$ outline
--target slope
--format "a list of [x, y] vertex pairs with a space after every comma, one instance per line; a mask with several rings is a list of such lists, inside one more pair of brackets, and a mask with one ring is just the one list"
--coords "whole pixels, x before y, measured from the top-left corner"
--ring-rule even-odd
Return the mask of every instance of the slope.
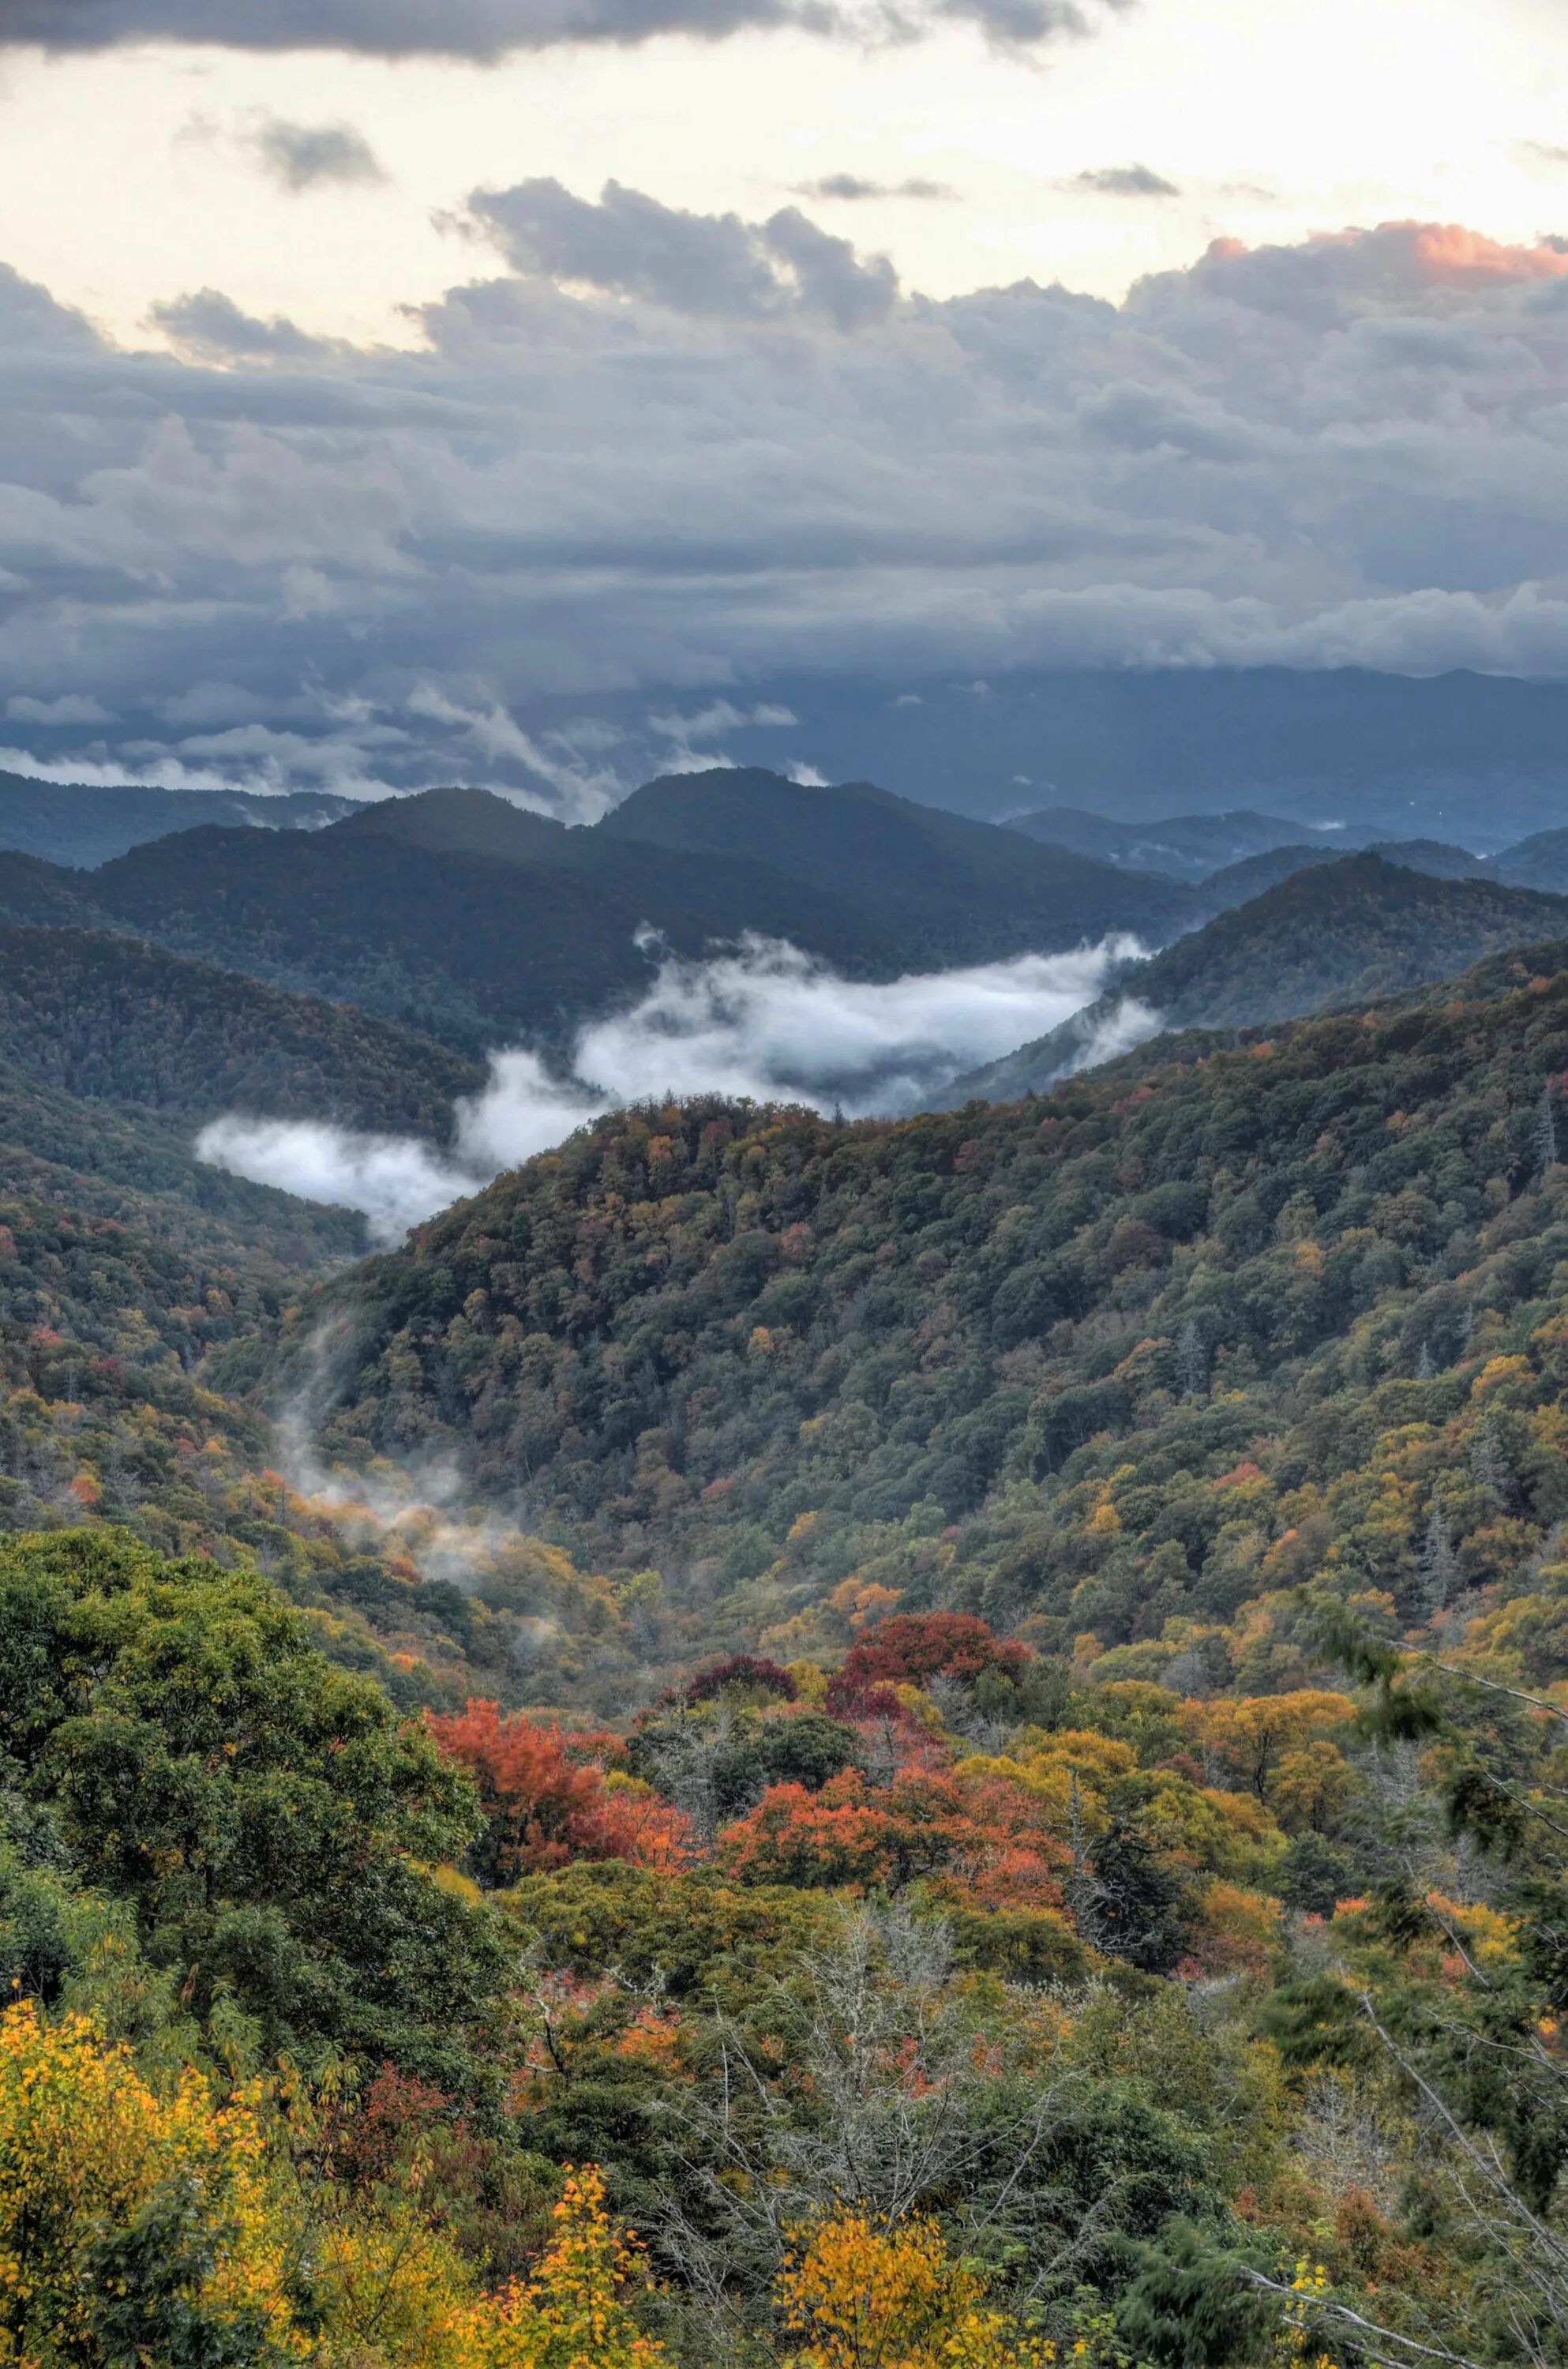
[[[1195, 882], [1204, 880], [1219, 869], [1281, 848], [1299, 846], [1304, 835], [1300, 822], [1241, 809], [1217, 814], [1175, 815], [1137, 823], [1072, 807], [1053, 807], [1012, 818], [1008, 827], [1035, 840], [1107, 863]], [[1337, 853], [1362, 843], [1357, 834], [1341, 837]]]
[[1511, 882], [1546, 891], [1568, 894], [1568, 829], [1540, 831], [1501, 851], [1494, 861], [1497, 876]]
[[[1347, 852], [1343, 843], [1332, 845], [1292, 843], [1238, 861], [1207, 876], [1195, 888], [1195, 901], [1204, 920], [1246, 903], [1307, 867], [1343, 862]], [[1499, 871], [1497, 865], [1461, 848], [1435, 841], [1374, 841], [1359, 852], [1379, 856], [1386, 862], [1435, 877], [1483, 879], [1503, 885], [1549, 888], [1550, 883], [1517, 880]]]
[[[748, 932], [788, 941], [853, 976], [875, 978], [1073, 945], [1115, 927], [1163, 935], [1185, 918], [1185, 891], [1053, 854], [993, 828], [932, 814], [874, 792], [853, 794], [853, 812], [865, 827], [805, 848], [776, 822], [802, 794], [824, 801], [774, 777], [721, 775], [723, 784], [751, 779], [751, 811], [773, 853], [659, 844], [620, 826], [570, 830], [478, 791], [438, 791], [378, 806], [309, 834], [201, 828], [147, 843], [89, 873], [68, 873], [20, 855], [0, 856], [0, 912], [17, 920], [132, 932], [178, 952], [302, 992], [345, 1000], [440, 1036], [472, 1055], [518, 1036], [565, 1044], [579, 1021], [645, 991], [663, 950], [693, 958]], [[658, 821], [665, 804], [653, 797], [639, 811]]]
[[[1260, 1588], [1265, 1551], [1311, 1509], [1292, 1488], [1373, 1450], [1376, 1432], [1316, 1433], [1313, 1401], [1342, 1386], [1389, 1387], [1391, 1421], [1448, 1420], [1505, 1333], [1554, 1374], [1555, 1335], [1498, 1314], [1539, 1294], [1568, 1249], [1568, 1177], [1552, 1164], [1562, 1119], [1554, 1082], [1568, 1066], [1568, 971], [1529, 978], [1490, 1000], [1300, 1022], [1276, 1043], [1228, 1051], [1214, 1042], [1139, 1081], [1075, 1079], [1041, 1103], [860, 1125], [709, 1103], [617, 1114], [334, 1284], [292, 1322], [271, 1387], [289, 1390], [324, 1320], [344, 1342], [325, 1444], [350, 1461], [383, 1452], [451, 1455], [494, 1503], [524, 1485], [531, 1513], [598, 1561], [658, 1569], [688, 1653], [761, 1639], [779, 1652], [897, 1594], [908, 1609], [933, 1602], [1055, 1624], [1030, 1632], [1061, 1644], [1091, 1628], [1106, 1646], [1162, 1633], [1165, 1622], [1226, 1617]], [[1280, 1457], [1276, 1528], [1253, 1540], [1223, 1526], [1253, 1502], [1206, 1482], [1183, 1510], [1184, 1473], [1227, 1474], [1240, 1491], [1261, 1436], [1300, 1432]], [[1081, 1481], [1127, 1465], [1142, 1477], [1113, 1521]]]
[[1147, 962], [1127, 967], [1115, 989], [1045, 1036], [953, 1082], [943, 1100], [955, 1108], [969, 1098], [1001, 1099], [1041, 1090], [1056, 1077], [1166, 1029], [1241, 1027], [1399, 992], [1541, 934], [1560, 935], [1568, 924], [1568, 901], [1482, 880], [1448, 879], [1415, 873], [1370, 853], [1303, 867], [1251, 901], [1219, 916]]
[[280, 990], [129, 938], [63, 927], [42, 928], [0, 923], [0, 1059], [67, 1093], [205, 1117], [235, 1108], [267, 1116], [335, 1120], [364, 1128], [406, 1131], [443, 1141], [451, 1136], [453, 1100], [478, 1088], [485, 1073], [444, 1045], [372, 1014]]

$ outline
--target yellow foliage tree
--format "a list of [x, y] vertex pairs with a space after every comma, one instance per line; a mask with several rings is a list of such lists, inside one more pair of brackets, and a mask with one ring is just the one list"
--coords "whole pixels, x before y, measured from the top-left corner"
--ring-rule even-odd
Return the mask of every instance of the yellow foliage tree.
[[[122, 2333], [155, 2358], [159, 2315], [249, 2336], [258, 2361], [299, 2356], [289, 2288], [291, 2257], [272, 2208], [268, 2145], [255, 2094], [246, 2090], [216, 2112], [206, 2082], [190, 2070], [162, 2098], [142, 2078], [127, 2048], [105, 2045], [93, 2023], [78, 2016], [48, 2025], [25, 2000], [0, 2018], [0, 2361], [25, 2364], [107, 2359]], [[139, 2254], [156, 2255], [163, 2276], [143, 2285], [133, 2274]]]
[[264, 2081], [223, 2096], [191, 2067], [161, 2091], [87, 2017], [49, 2021], [26, 1999], [0, 2016], [0, 2369], [105, 2369], [134, 2359], [166, 2369], [227, 2362], [265, 2369], [308, 2362], [314, 2369], [659, 2369], [664, 2349], [638, 2329], [631, 2302], [649, 2291], [646, 2270], [605, 2212], [601, 2175], [593, 2167], [569, 2177], [555, 2214], [554, 2237], [532, 2278], [488, 2297], [448, 2238], [422, 2213], [417, 2168], [400, 2196], [358, 2193], [312, 2173], [314, 2120], [308, 2099], [283, 2105]]
[[928, 2218], [915, 2218], [885, 2233], [863, 2208], [841, 2208], [803, 2233], [778, 2282], [774, 2295], [786, 2333], [804, 2341], [788, 2358], [784, 2369], [1042, 2369], [1056, 2357], [1052, 2343], [1032, 2336], [986, 2304], [984, 2282], [968, 2265], [951, 2260], [940, 2229]]
[[649, 2290], [646, 2268], [625, 2235], [613, 2226], [605, 2211], [602, 2176], [596, 2166], [567, 2173], [564, 2193], [553, 2211], [554, 2237], [532, 2279], [512, 2283], [499, 2298], [478, 2305], [469, 2318], [462, 2369], [654, 2369], [669, 2358], [662, 2345], [641, 2331], [626, 2297]]

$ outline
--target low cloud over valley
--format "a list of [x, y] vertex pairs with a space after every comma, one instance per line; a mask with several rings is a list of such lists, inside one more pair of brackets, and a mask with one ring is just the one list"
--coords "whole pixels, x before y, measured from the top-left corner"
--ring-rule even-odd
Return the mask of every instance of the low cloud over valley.
[[1047, 1032], [1100, 994], [1116, 967], [1143, 951], [1127, 936], [1069, 955], [1038, 956], [880, 983], [848, 980], [784, 943], [751, 938], [701, 963], [665, 958], [647, 994], [630, 1010], [589, 1024], [578, 1033], [569, 1079], [556, 1079], [530, 1049], [494, 1053], [486, 1091], [460, 1108], [456, 1142], [446, 1156], [414, 1139], [370, 1136], [322, 1124], [230, 1116], [204, 1128], [197, 1146], [200, 1157], [255, 1181], [364, 1211], [376, 1239], [395, 1242], [408, 1226], [566, 1137], [611, 1104], [710, 1091], [762, 1101], [798, 1101], [855, 1116], [909, 1111], [959, 1074]]

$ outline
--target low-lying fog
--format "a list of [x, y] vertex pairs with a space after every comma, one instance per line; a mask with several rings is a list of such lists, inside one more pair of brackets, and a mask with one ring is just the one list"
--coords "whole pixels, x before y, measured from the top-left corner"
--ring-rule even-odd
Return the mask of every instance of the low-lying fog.
[[[459, 1106], [456, 1139], [446, 1154], [415, 1139], [372, 1135], [322, 1123], [268, 1120], [234, 1113], [209, 1125], [198, 1139], [198, 1156], [249, 1179], [363, 1211], [378, 1242], [395, 1242], [413, 1224], [566, 1137], [608, 1108], [647, 1098], [707, 1093], [799, 1102], [855, 1116], [895, 1116], [919, 1109], [961, 1074], [1044, 1035], [1100, 994], [1117, 967], [1145, 950], [1125, 933], [1068, 954], [1034, 956], [871, 984], [850, 980], [786, 943], [748, 936], [734, 949], [702, 961], [663, 958], [646, 996], [632, 1009], [584, 1025], [576, 1038], [569, 1078], [555, 1078], [527, 1048], [494, 1052], [486, 1090]], [[1084, 1059], [1121, 1048], [1119, 1043], [1085, 1048]]]

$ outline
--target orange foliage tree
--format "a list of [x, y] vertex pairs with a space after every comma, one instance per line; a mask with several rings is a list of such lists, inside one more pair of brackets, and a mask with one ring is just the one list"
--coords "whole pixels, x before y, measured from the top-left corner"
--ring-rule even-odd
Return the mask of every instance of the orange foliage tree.
[[608, 1784], [601, 1767], [575, 1759], [560, 1732], [520, 1714], [503, 1716], [494, 1701], [471, 1699], [463, 1713], [430, 1718], [430, 1729], [443, 1750], [473, 1774], [486, 1815], [486, 1832], [473, 1848], [469, 1863], [480, 1882], [494, 1885], [583, 1860], [619, 1859], [647, 1866], [670, 1867], [683, 1863], [685, 1829], [682, 1816], [633, 1783]]
[[884, 1789], [872, 1789], [859, 1771], [847, 1770], [815, 1792], [793, 1782], [771, 1786], [752, 1811], [725, 1828], [718, 1838], [720, 1861], [743, 1882], [809, 1888], [898, 1889], [919, 1878], [936, 1879], [941, 1893], [972, 1906], [1059, 1906], [1069, 1853], [1046, 1829], [1041, 1802], [1022, 1786], [996, 1777], [968, 1787], [949, 1772], [906, 1773]]
[[908, 1683], [921, 1684], [938, 1675], [972, 1681], [990, 1670], [1015, 1678], [1032, 1657], [1027, 1646], [998, 1638], [986, 1622], [974, 1615], [940, 1610], [888, 1617], [857, 1638], [829, 1688], [829, 1709], [850, 1708], [880, 1687]]

